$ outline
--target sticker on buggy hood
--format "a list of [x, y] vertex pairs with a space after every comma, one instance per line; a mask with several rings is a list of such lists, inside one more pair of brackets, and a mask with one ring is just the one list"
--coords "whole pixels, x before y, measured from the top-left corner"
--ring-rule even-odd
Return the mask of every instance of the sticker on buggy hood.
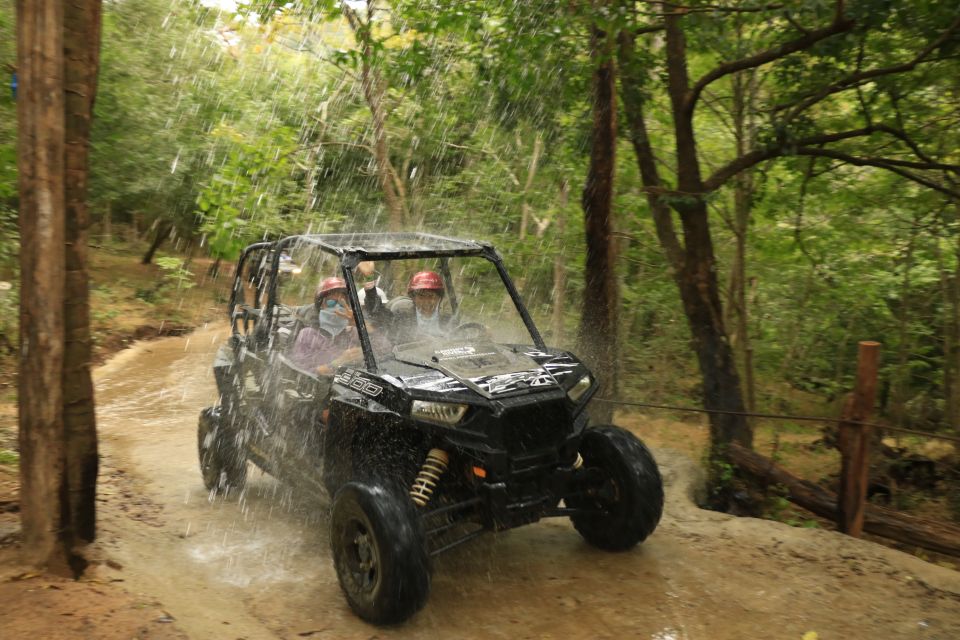
[[433, 375], [417, 376], [405, 379], [406, 384], [425, 390], [441, 392], [449, 392], [473, 390], [491, 396], [537, 387], [557, 386], [557, 381], [551, 373], [527, 354], [489, 342], [471, 344], [447, 343], [419, 343], [394, 350], [398, 360], [436, 370], [446, 375], [440, 378]]

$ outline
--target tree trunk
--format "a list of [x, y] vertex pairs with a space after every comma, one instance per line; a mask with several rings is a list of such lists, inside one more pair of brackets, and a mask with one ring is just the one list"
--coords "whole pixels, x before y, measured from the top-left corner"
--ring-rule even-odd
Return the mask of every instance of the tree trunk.
[[564, 343], [564, 316], [566, 305], [566, 267], [565, 263], [566, 257], [563, 249], [566, 218], [566, 209], [569, 199], [569, 183], [564, 177], [560, 183], [559, 205], [556, 220], [555, 233], [559, 241], [554, 257], [553, 274], [552, 341], [554, 346], [562, 347]]
[[529, 222], [531, 215], [530, 206], [528, 202], [528, 195], [534, 181], [538, 167], [543, 144], [542, 136], [537, 132], [535, 139], [531, 157], [528, 167], [527, 177], [523, 187], [522, 195], [521, 214], [521, 221], [519, 235], [521, 241], [526, 238]]
[[[727, 460], [726, 446], [734, 441], [748, 447], [752, 445], [752, 433], [743, 414], [745, 408], [732, 350], [725, 330], [707, 209], [697, 155], [687, 74], [685, 40], [676, 15], [666, 16], [668, 76], [674, 123], [678, 170], [678, 189], [684, 196], [671, 198], [669, 207], [663, 198], [664, 186], [658, 174], [644, 119], [643, 72], [635, 58], [633, 36], [625, 31], [620, 36], [620, 55], [624, 107], [631, 129], [631, 136], [642, 178], [656, 226], [659, 241], [672, 267], [692, 337], [692, 345], [697, 356], [703, 382], [702, 396], [704, 409], [734, 413], [710, 413], [711, 458], [718, 461]], [[670, 207], [678, 213], [682, 224], [684, 243], [680, 244], [674, 228]]]
[[[615, 249], [612, 239], [612, 207], [616, 136], [615, 75], [610, 52], [610, 38], [601, 30], [594, 28], [591, 39], [591, 56], [595, 64], [593, 88], [593, 125], [590, 160], [582, 200], [585, 221], [586, 245], [585, 280], [581, 323], [578, 336], [578, 349], [600, 382], [599, 396], [611, 398], [617, 395], [618, 369], [617, 320], [619, 302], [615, 274]], [[612, 417], [612, 407], [606, 403], [600, 403], [592, 409], [594, 419], [608, 423]]]
[[90, 344], [86, 249], [89, 218], [85, 201], [90, 127], [99, 56], [100, 0], [85, 0], [81, 3], [42, 2], [38, 8], [18, 5], [19, 63], [25, 70], [20, 103], [21, 136], [20, 141], [22, 270], [20, 411], [21, 471], [24, 548], [28, 561], [58, 573], [81, 574], [86, 566], [82, 546], [95, 538], [95, 496], [98, 461], [92, 385], [89, 368]]
[[103, 239], [108, 240], [112, 239], [112, 205], [110, 201], [106, 201], [102, 224], [102, 233]]
[[713, 248], [708, 226], [706, 202], [700, 201], [691, 207], [682, 209], [682, 216], [685, 240], [685, 263], [678, 279], [681, 297], [693, 340], [703, 381], [703, 406], [707, 409], [733, 413], [710, 413], [711, 444], [715, 454], [724, 458], [723, 448], [729, 443], [737, 442], [745, 446], [752, 446], [752, 433], [743, 415], [735, 415], [745, 411], [733, 354], [722, 320], [722, 314]]
[[155, 253], [167, 238], [172, 230], [172, 223], [166, 222], [160, 222], [157, 227], [156, 234], [150, 246], [141, 261], [141, 264], [147, 265], [151, 264]]
[[945, 401], [944, 410], [944, 423], [954, 426], [960, 424], [960, 350], [960, 234], [957, 234], [957, 251], [953, 256], [957, 265], [951, 270], [936, 238], [932, 244], [937, 261], [943, 311], [941, 328], [943, 357], [942, 392]]
[[806, 308], [814, 288], [816, 271], [815, 266], [811, 265], [811, 270], [807, 273], [801, 295], [795, 304], [796, 311], [786, 333], [789, 338], [789, 344], [784, 351], [784, 355], [779, 368], [779, 377], [786, 379], [790, 379], [790, 372], [794, 361], [802, 359], [798, 356], [803, 349], [801, 343], [801, 327], [806, 316], [802, 310]]
[[909, 332], [909, 322], [911, 318], [912, 279], [913, 259], [918, 230], [918, 221], [914, 220], [910, 236], [908, 240], [904, 262], [904, 270], [900, 293], [900, 303], [896, 315], [898, 322], [898, 340], [896, 360], [896, 365], [893, 376], [893, 383], [891, 392], [892, 416], [897, 424], [904, 424], [907, 417], [906, 405], [909, 394], [910, 378], [909, 357], [911, 350], [911, 342]]
[[[684, 264], [679, 275], [680, 292], [703, 379], [704, 408], [736, 413], [744, 411], [742, 393], [733, 355], [723, 323], [723, 312], [720, 300], [716, 261], [709, 226], [708, 212], [697, 153], [687, 68], [685, 35], [680, 25], [680, 16], [672, 14], [665, 19], [668, 78], [668, 89], [672, 105], [677, 156], [678, 190], [691, 196], [673, 201], [672, 206], [680, 215], [684, 237]], [[743, 415], [710, 413], [711, 440], [714, 456], [725, 457], [724, 449], [731, 441], [752, 447], [752, 433]]]
[[70, 518], [77, 541], [92, 542], [95, 536], [95, 499], [98, 468], [98, 455], [93, 386], [90, 368], [92, 346], [89, 319], [89, 284], [87, 259], [90, 218], [86, 200], [89, 157], [89, 143], [99, 62], [101, 0], [74, 0], [65, 4], [64, 26], [66, 110], [66, 284], [64, 304], [65, 341], [63, 383], [64, 421]]
[[948, 322], [947, 343], [945, 351], [945, 361], [950, 364], [945, 364], [945, 385], [944, 394], [949, 398], [948, 407], [949, 424], [956, 428], [960, 423], [960, 233], [958, 233], [955, 257], [955, 266], [952, 277], [948, 281], [948, 294], [949, 302], [948, 306], [950, 315]]
[[[747, 302], [746, 247], [754, 194], [753, 171], [747, 170], [737, 175], [734, 181], [734, 218], [735, 254], [731, 277], [730, 296], [736, 322], [734, 332], [736, 338], [735, 349], [740, 360], [746, 396], [746, 406], [749, 411], [755, 411], [755, 391], [753, 365], [753, 351], [749, 331], [750, 314]], [[749, 149], [753, 148], [756, 136], [756, 129], [753, 119], [753, 97], [755, 93], [755, 71], [734, 74], [732, 83], [733, 89], [733, 118], [735, 130], [737, 158], [745, 155]]]
[[392, 231], [401, 231], [407, 219], [406, 191], [402, 177], [398, 176], [390, 159], [389, 144], [386, 129], [387, 112], [384, 103], [386, 91], [382, 75], [374, 63], [375, 53], [372, 33], [374, 5], [372, 0], [368, 0], [366, 19], [360, 17], [350, 5], [343, 1], [341, 5], [361, 50], [361, 87], [372, 118], [371, 124], [373, 141], [373, 152], [377, 175], [385, 200], [389, 216], [389, 226]]

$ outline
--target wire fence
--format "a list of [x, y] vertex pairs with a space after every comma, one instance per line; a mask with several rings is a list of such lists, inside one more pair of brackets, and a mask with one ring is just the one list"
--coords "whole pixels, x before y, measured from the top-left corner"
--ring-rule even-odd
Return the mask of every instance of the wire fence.
[[[732, 415], [762, 419], [820, 422], [840, 424], [845, 423], [871, 427], [884, 431], [914, 435], [956, 443], [960, 443], [960, 436], [936, 433], [877, 423], [818, 416], [789, 415], [753, 412], [746, 412], [688, 407], [661, 404], [616, 400], [604, 398], [594, 398], [595, 401], [618, 405], [697, 413]], [[960, 429], [953, 428], [954, 432]]]

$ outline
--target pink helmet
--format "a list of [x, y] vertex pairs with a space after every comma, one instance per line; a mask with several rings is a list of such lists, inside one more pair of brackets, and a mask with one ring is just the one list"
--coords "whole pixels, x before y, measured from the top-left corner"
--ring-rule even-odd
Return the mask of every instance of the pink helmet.
[[328, 277], [321, 281], [316, 291], [315, 300], [318, 301], [335, 291], [346, 291], [346, 282], [340, 277], [332, 276], [334, 277]]
[[408, 294], [412, 294], [421, 291], [434, 291], [438, 293], [442, 296], [444, 292], [443, 282], [438, 274], [432, 271], [421, 271], [412, 276], [408, 286]]

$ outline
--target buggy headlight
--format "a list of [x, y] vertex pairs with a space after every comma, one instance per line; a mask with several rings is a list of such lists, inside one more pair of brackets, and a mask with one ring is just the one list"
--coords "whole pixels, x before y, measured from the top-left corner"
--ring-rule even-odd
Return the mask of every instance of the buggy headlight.
[[586, 392], [590, 389], [592, 382], [590, 375], [586, 374], [577, 381], [567, 392], [567, 394], [571, 401], [575, 403], [579, 402]]
[[411, 417], [447, 426], [453, 426], [460, 422], [467, 410], [468, 405], [450, 403], [414, 400], [411, 409]]

